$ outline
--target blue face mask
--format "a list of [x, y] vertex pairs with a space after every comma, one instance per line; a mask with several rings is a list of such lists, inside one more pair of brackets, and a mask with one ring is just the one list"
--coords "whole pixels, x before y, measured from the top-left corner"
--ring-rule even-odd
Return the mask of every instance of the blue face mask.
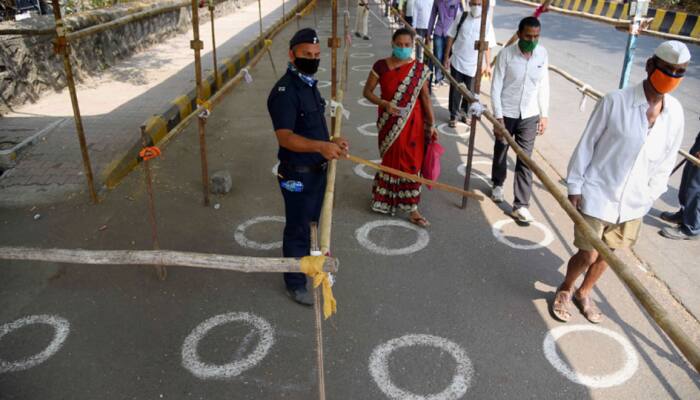
[[391, 48], [393, 48], [392, 55], [397, 58], [401, 60], [406, 60], [410, 58], [412, 53], [412, 48], [406, 48], [394, 46]]

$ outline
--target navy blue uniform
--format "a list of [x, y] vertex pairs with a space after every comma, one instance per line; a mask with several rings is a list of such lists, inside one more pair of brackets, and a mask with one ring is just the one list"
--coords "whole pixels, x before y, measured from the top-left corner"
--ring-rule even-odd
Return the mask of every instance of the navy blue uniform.
[[[686, 161], [679, 190], [679, 199], [681, 206], [680, 212], [682, 217], [681, 228], [685, 234], [692, 235], [700, 235], [700, 167], [695, 166], [692, 162]], [[700, 151], [700, 133], [699, 133], [690, 151], [691, 155]]]
[[[319, 220], [326, 183], [326, 160], [320, 153], [296, 153], [280, 146], [278, 153], [280, 164], [278, 171], [278, 180], [284, 200], [286, 220], [283, 238], [283, 257], [302, 257], [310, 254], [310, 223]], [[274, 129], [287, 129], [298, 135], [314, 140], [329, 141], [329, 133], [325, 118], [325, 103], [314, 82], [312, 86], [306, 81], [301, 79], [295, 72], [288, 70], [272, 89], [267, 104]], [[304, 289], [306, 285], [306, 276], [302, 273], [285, 273], [284, 277], [288, 290]]]

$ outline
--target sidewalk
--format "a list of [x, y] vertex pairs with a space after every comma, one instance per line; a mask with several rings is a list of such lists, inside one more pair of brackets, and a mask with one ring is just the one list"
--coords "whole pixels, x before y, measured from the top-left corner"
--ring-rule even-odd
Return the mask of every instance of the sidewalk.
[[[173, 99], [194, 87], [194, 57], [189, 45], [192, 35], [191, 28], [187, 33], [178, 35], [120, 62], [98, 77], [78, 84], [77, 92], [97, 190], [103, 185], [105, 168], [140, 136], [139, 126], [151, 115], [158, 112]], [[17, 206], [38, 204], [64, 200], [80, 193], [86, 196], [86, 181], [83, 175], [82, 161], [72, 115], [72, 109], [67, 90], [43, 96], [37, 103], [24, 106], [0, 119], [0, 131], [36, 132], [59, 120], [63, 121], [40, 137], [34, 144], [23, 149], [18, 156], [17, 165], [0, 176], [0, 205]], [[251, 3], [215, 21], [218, 61], [240, 52], [244, 45], [259, 35], [258, 2]], [[204, 44], [202, 55], [203, 75], [212, 70], [210, 22], [200, 25], [200, 34]], [[282, 17], [282, 1], [262, 1], [263, 29], [267, 28]], [[287, 1], [287, 11], [293, 7], [293, 2]]]

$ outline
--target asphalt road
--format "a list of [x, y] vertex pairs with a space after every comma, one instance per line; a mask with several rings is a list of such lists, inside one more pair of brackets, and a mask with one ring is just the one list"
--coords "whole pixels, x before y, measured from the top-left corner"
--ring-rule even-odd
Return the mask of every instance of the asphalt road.
[[[547, 307], [572, 249], [572, 224], [537, 184], [531, 209], [542, 226], [517, 227], [495, 203], [472, 201], [466, 210], [458, 209], [458, 197], [433, 190], [424, 192], [422, 211], [433, 224], [427, 231], [392, 225], [405, 218], [378, 216], [369, 210], [371, 181], [355, 174], [354, 166], [344, 160], [339, 166], [332, 251], [342, 262], [335, 290], [339, 313], [324, 325], [327, 394], [329, 399], [587, 398], [697, 398], [700, 394], [700, 379], [612, 274], [605, 275], [595, 295], [607, 319], [595, 328], [577, 314], [569, 324], [555, 323]], [[281, 276], [170, 268], [167, 281], [158, 281], [152, 269], [120, 266], [103, 267], [3, 261], [0, 274], [0, 397], [4, 399], [189, 399], [314, 399], [316, 390], [313, 314], [285, 297]], [[271, 220], [240, 227], [253, 218], [283, 215], [283, 206], [273, 173], [276, 145], [264, 103], [275, 78], [265, 58], [252, 72], [253, 83], [240, 86], [215, 110], [207, 125], [211, 170], [226, 169], [233, 173], [234, 191], [212, 200], [219, 208], [202, 206], [196, 127], [189, 128], [164, 148], [163, 156], [153, 163], [161, 248], [256, 256], [279, 256], [282, 224]], [[100, 249], [151, 248], [143, 176], [137, 170], [97, 206], [85, 205], [85, 197], [39, 209], [1, 209], [1, 244]], [[343, 126], [355, 154], [371, 159], [377, 158], [376, 137], [363, 135], [357, 127], [373, 125], [377, 110], [358, 103], [369, 64], [389, 54], [389, 30], [371, 16], [372, 42], [356, 41], [351, 51], [351, 69], [345, 106], [352, 113]], [[466, 136], [444, 129], [443, 181], [459, 185], [463, 179], [457, 168], [466, 155]], [[488, 172], [492, 140], [479, 130], [476, 155], [477, 178]], [[273, 52], [278, 69], [286, 60], [286, 41], [296, 28], [293, 23], [274, 40]], [[329, 8], [323, 2], [318, 14], [320, 34], [329, 35]], [[324, 50], [321, 77], [329, 72], [328, 50]], [[476, 189], [489, 193], [486, 182], [476, 179]], [[444, 103], [445, 89], [436, 91], [436, 103]], [[304, 25], [313, 25], [313, 14], [304, 18]], [[444, 107], [437, 109], [441, 119], [446, 117]], [[363, 232], [371, 245], [359, 240]]]

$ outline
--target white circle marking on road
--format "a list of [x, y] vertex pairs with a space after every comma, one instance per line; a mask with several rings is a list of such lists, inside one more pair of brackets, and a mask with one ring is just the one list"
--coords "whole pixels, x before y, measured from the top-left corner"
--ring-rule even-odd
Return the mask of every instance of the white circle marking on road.
[[[461, 398], [465, 395], [471, 384], [473, 373], [473, 366], [465, 350], [457, 344], [444, 338], [431, 335], [419, 334], [411, 334], [394, 339], [382, 344], [374, 349], [370, 357], [369, 366], [370, 372], [375, 382], [383, 393], [391, 399], [400, 400], [456, 400]], [[456, 371], [449, 386], [439, 394], [421, 395], [409, 392], [396, 386], [392, 381], [389, 370], [389, 355], [401, 347], [424, 346], [435, 347], [449, 353], [454, 359], [456, 363]]]
[[376, 123], [372, 122], [373, 123], [369, 123], [361, 125], [356, 128], [358, 132], [366, 136], [378, 136], [378, 132], [373, 132], [368, 129], [368, 128], [373, 127], [371, 128], [377, 129]]
[[378, 106], [372, 103], [368, 100], [366, 98], [362, 97], [363, 98], [358, 99], [358, 104], [359, 104], [366, 107], [376, 107]]
[[[472, 175], [486, 183], [490, 187], [493, 185], [489, 177], [484, 173], [480, 171], [476, 170], [472, 168]], [[460, 163], [457, 168], [458, 173], [463, 176], [466, 176], [466, 163]], [[481, 164], [486, 165], [490, 165], [493, 163], [490, 161], [482, 160], [472, 161], [472, 166]]]
[[317, 86], [317, 88], [323, 88], [331, 86], [331, 82], [329, 81], [318, 81]]
[[326, 72], [327, 70], [326, 68], [322, 67], [318, 67], [318, 69], [317, 73], [319, 72], [323, 73], [321, 72]]
[[[361, 177], [366, 179], [373, 180], [375, 175], [371, 175], [365, 171], [365, 166], [362, 164], [357, 164], [353, 169], [355, 174]], [[382, 159], [378, 159], [369, 161], [376, 163], [381, 163]]]
[[259, 250], [268, 250], [277, 249], [282, 247], [282, 243], [281, 241], [266, 243], [261, 243], [248, 239], [245, 234], [246, 230], [252, 225], [263, 222], [278, 222], [285, 223], [285, 218], [281, 216], [260, 216], [251, 219], [239, 225], [236, 229], [234, 236], [235, 239], [238, 244], [244, 247]]
[[368, 53], [370, 52], [365, 53], [359, 52], [358, 53], [354, 53], [350, 54], [350, 57], [353, 58], [359, 58], [361, 59], [370, 58], [374, 57], [374, 53]]
[[515, 243], [503, 236], [502, 230], [503, 226], [516, 222], [512, 219], [508, 218], [508, 219], [499, 220], [492, 225], [492, 233], [498, 241], [513, 248], [521, 250], [532, 250], [547, 247], [554, 239], [552, 232], [547, 226], [537, 221], [532, 221], [530, 225], [537, 227], [544, 233], [544, 238], [539, 242], [529, 245], [523, 245]]
[[[406, 221], [390, 219], [385, 219], [368, 222], [356, 230], [355, 235], [358, 242], [364, 247], [372, 252], [383, 255], [391, 256], [411, 254], [421, 250], [427, 246], [429, 242], [429, 235], [427, 231], [416, 226]], [[417, 234], [416, 242], [403, 248], [389, 248], [378, 245], [369, 239], [369, 234], [373, 229], [384, 226], [393, 226], [400, 227], [415, 231]]]
[[457, 137], [461, 137], [461, 138], [470, 136], [468, 132], [463, 132], [461, 133], [455, 130], [460, 127], [464, 127], [468, 128], [470, 127], [466, 124], [462, 123], [461, 121], [457, 121], [457, 128], [448, 128], [454, 130], [456, 131], [455, 132], [451, 132], [447, 130], [448, 126], [448, 123], [442, 123], [438, 125], [437, 130], [441, 133], [447, 136]]
[[371, 43], [354, 43], [352, 46], [352, 47], [357, 48], [369, 48], [373, 47], [373, 44]]
[[371, 70], [372, 66], [370, 65], [358, 65], [351, 67], [352, 71], [359, 72], [368, 72]]
[[[570, 325], [566, 326], [559, 326], [549, 331], [545, 337], [543, 344], [543, 349], [545, 356], [552, 366], [565, 377], [573, 382], [592, 388], [606, 388], [619, 385], [623, 383], [633, 376], [637, 369], [639, 363], [636, 351], [628, 339], [618, 333], [602, 327], [593, 325]], [[569, 365], [558, 356], [556, 348], [556, 341], [566, 334], [574, 332], [581, 332], [583, 331], [590, 331], [602, 334], [607, 336], [618, 342], [622, 347], [625, 354], [625, 363], [623, 367], [612, 374], [604, 375], [586, 375], [573, 371]]]
[[[268, 353], [274, 342], [274, 331], [269, 322], [253, 314], [245, 312], [233, 312], [215, 316], [201, 323], [185, 339], [182, 350], [182, 365], [194, 375], [201, 379], [225, 379], [237, 376], [259, 363]], [[259, 343], [252, 352], [242, 359], [221, 365], [209, 364], [200, 359], [197, 347], [201, 340], [215, 327], [236, 321], [240, 321], [250, 325], [259, 337]]]
[[21, 371], [29, 369], [43, 363], [60, 350], [66, 339], [70, 330], [70, 325], [68, 321], [61, 317], [53, 315], [30, 315], [0, 326], [0, 339], [11, 332], [26, 326], [36, 324], [42, 324], [49, 325], [54, 328], [54, 336], [52, 340], [46, 348], [38, 353], [20, 360], [10, 361], [0, 359], [0, 373]]
[[273, 167], [271, 171], [272, 171], [272, 173], [276, 178], [278, 175], [278, 171], [280, 164], [279, 160]]

